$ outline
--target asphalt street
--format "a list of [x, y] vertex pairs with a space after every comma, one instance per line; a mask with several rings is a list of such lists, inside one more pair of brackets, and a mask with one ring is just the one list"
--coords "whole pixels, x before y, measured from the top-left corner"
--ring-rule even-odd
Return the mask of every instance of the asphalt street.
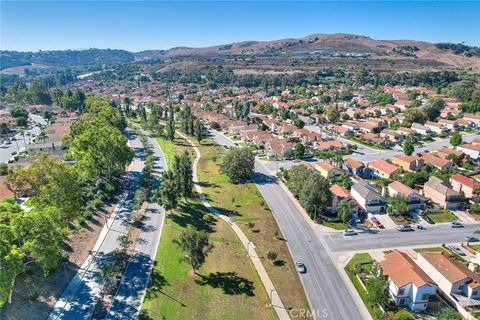
[[[41, 130], [38, 126], [35, 125], [29, 129], [25, 130], [25, 141], [21, 133], [17, 133], [12, 140], [11, 144], [4, 147], [0, 148], [0, 162], [7, 163], [9, 159], [13, 157], [12, 152], [17, 152], [21, 150], [25, 146], [25, 142], [28, 144], [31, 138], [28, 137], [27, 132], [29, 132], [38, 136]], [[36, 124], [46, 125], [47, 123], [45, 119], [41, 116], [29, 114], [29, 118]]]
[[[142, 220], [141, 232], [137, 240], [134, 254], [129, 262], [106, 319], [135, 319], [138, 317], [149, 282], [151, 273], [153, 267], [164, 220], [164, 209], [157, 204], [153, 203], [149, 203]], [[148, 142], [153, 152], [154, 158], [154, 188], [158, 188], [160, 183], [160, 173], [166, 169], [164, 154], [152, 137], [148, 137]]]
[[451, 228], [449, 224], [425, 225], [426, 230], [418, 230], [407, 232], [401, 232], [395, 229], [383, 230], [378, 230], [374, 232], [365, 232], [352, 236], [345, 236], [341, 233], [331, 233], [322, 235], [332, 252], [347, 251], [361, 251], [379, 249], [407, 247], [417, 247], [443, 244], [464, 242], [467, 235], [477, 236], [473, 233], [480, 229], [480, 223], [465, 223], [463, 228]]
[[[254, 175], [254, 181], [272, 210], [283, 235], [290, 249], [294, 259], [300, 259], [306, 265], [307, 271], [301, 278], [313, 312], [320, 318], [345, 320], [356, 319], [363, 319], [358, 309], [339, 273], [321, 241], [311, 226], [276, 180], [260, 162], [256, 161], [256, 171]], [[214, 131], [210, 132], [218, 144], [222, 145], [233, 146], [233, 141]]]
[[91, 254], [68, 285], [57, 302], [48, 319], [90, 319], [92, 315], [103, 285], [103, 280], [100, 275], [100, 271], [106, 263], [113, 263], [116, 259], [115, 250], [120, 247], [118, 241], [118, 237], [126, 233], [130, 220], [135, 191], [138, 187], [144, 162], [145, 154], [141, 143], [137, 136], [130, 130], [126, 134], [129, 140], [129, 145], [135, 150], [135, 156], [127, 171], [128, 178], [123, 192], [119, 199], [116, 210], [103, 229]]

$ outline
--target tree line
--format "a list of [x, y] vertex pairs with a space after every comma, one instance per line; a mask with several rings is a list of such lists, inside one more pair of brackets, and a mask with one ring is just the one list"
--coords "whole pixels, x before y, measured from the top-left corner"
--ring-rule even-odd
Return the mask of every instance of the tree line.
[[133, 158], [133, 150], [128, 147], [127, 140], [122, 133], [126, 123], [119, 112], [110, 105], [109, 101], [98, 97], [87, 97], [85, 111], [78, 122], [72, 124], [70, 134], [63, 137], [64, 143], [70, 148], [65, 157], [75, 164], [70, 165], [55, 157], [45, 154], [36, 155], [27, 166], [15, 168], [8, 173], [5, 179], [6, 184], [16, 197], [29, 197], [27, 204], [32, 210], [24, 212], [11, 198], [0, 204], [0, 302], [0, 306], [5, 303], [17, 276], [29, 269], [41, 268], [46, 276], [64, 257], [64, 240], [71, 231], [72, 225], [79, 225], [93, 216], [94, 211], [100, 207], [105, 201], [113, 199], [127, 165]]

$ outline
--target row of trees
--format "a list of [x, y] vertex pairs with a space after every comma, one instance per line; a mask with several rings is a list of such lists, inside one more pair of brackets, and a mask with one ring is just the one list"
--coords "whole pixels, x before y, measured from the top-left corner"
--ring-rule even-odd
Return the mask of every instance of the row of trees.
[[63, 241], [69, 232], [69, 223], [75, 221], [79, 223], [84, 219], [92, 216], [94, 210], [100, 207], [104, 201], [112, 198], [116, 189], [116, 183], [124, 173], [126, 165], [132, 161], [133, 153], [121, 131], [124, 127], [124, 122], [117, 110], [113, 109], [108, 101], [97, 97], [87, 97], [86, 102], [86, 111], [78, 122], [72, 125], [71, 133], [63, 139], [70, 148], [66, 158], [74, 161], [74, 165], [69, 165], [57, 158], [44, 154], [40, 154], [33, 158], [29, 165], [9, 172], [5, 180], [6, 185], [17, 197], [22, 196], [30, 197], [27, 205], [33, 209], [25, 213], [12, 199], [4, 202], [0, 211], [0, 265], [2, 269], [0, 273], [0, 305], [4, 304], [12, 287], [15, 277], [29, 268], [41, 268], [45, 274], [56, 267], [63, 256]]
[[175, 155], [173, 164], [173, 168], [163, 172], [161, 182], [160, 188], [156, 189], [153, 196], [155, 201], [163, 206], [167, 210], [171, 211], [176, 208], [177, 208], [179, 199], [183, 196], [187, 202], [193, 193], [193, 179], [192, 162], [188, 151], [186, 151], [179, 156]]
[[327, 212], [326, 208], [332, 202], [332, 195], [330, 190], [328, 181], [320, 175], [302, 165], [297, 165], [288, 170], [283, 171], [283, 176], [289, 189], [295, 197], [299, 199], [299, 201], [312, 219], [317, 219], [319, 214]]

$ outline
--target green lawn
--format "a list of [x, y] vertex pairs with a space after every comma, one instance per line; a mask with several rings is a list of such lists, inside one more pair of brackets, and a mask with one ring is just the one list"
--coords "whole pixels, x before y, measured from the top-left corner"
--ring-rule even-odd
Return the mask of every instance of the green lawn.
[[424, 252], [442, 252], [448, 255], [450, 255], [449, 251], [442, 247], [432, 247], [430, 248], [418, 248], [414, 249], [414, 251], [419, 253]]
[[436, 223], [442, 223], [454, 221], [458, 219], [454, 214], [447, 210], [441, 210], [441, 211], [434, 213], [429, 212], [425, 214], [429, 217]]
[[[308, 305], [305, 294], [285, 241], [276, 238], [275, 234], [279, 229], [274, 218], [256, 185], [252, 183], [234, 184], [229, 181], [228, 177], [220, 172], [220, 166], [223, 160], [222, 155], [227, 151], [209, 139], [204, 139], [199, 146], [202, 155], [198, 165], [199, 180], [203, 190], [212, 206], [227, 214], [233, 214], [234, 219], [251, 242], [255, 243], [257, 254], [262, 258], [262, 262], [270, 276], [286, 308], [307, 309]], [[276, 265], [272, 264], [265, 256], [270, 249], [279, 252]], [[248, 222], [254, 223], [254, 227], [249, 229]]]
[[[371, 315], [375, 318], [374, 316], [382, 313], [381, 309], [379, 308], [378, 304], [372, 304], [368, 302], [367, 297], [367, 291], [363, 287], [360, 281], [356, 276], [355, 266], [358, 261], [365, 260], [375, 260], [367, 253], [358, 253], [353, 256], [346, 266], [345, 270], [349, 278], [352, 282], [364, 303]], [[368, 268], [365, 269], [365, 265], [361, 267], [366, 271], [370, 269]]]
[[323, 225], [330, 228], [337, 230], [341, 230], [350, 229], [350, 226], [341, 222], [333, 222], [323, 221], [325, 222], [321, 223]]
[[[151, 280], [142, 309], [140, 319], [276, 319], [276, 315], [273, 309], [267, 307], [269, 299], [252, 263], [246, 256], [246, 252], [242, 245], [228, 225], [223, 221], [217, 218], [213, 218], [213, 223], [207, 224], [202, 218], [207, 212], [203, 205], [196, 199], [187, 204], [182, 202], [175, 214], [166, 219], [161, 238]], [[178, 238], [183, 230], [192, 226], [208, 232], [214, 248], [199, 271], [199, 275], [193, 276], [189, 264], [179, 261], [184, 254], [173, 241]], [[244, 282], [244, 289], [239, 285]]]

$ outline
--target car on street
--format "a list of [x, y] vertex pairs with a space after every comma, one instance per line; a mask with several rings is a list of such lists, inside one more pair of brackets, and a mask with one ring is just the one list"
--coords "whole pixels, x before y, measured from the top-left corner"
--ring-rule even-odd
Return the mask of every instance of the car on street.
[[404, 224], [397, 227], [397, 229], [398, 231], [403, 232], [414, 231], [414, 230], [411, 225], [408, 224]]
[[464, 251], [460, 248], [457, 246], [453, 244], [449, 244], [451, 245], [446, 246], [455, 253], [461, 256], [465, 256], [466, 255]]
[[343, 234], [345, 235], [343, 236], [348, 236], [357, 235], [357, 232], [355, 230], [351, 229], [346, 229], [348, 230], [344, 230]]
[[451, 223], [450, 226], [452, 228], [461, 228], [465, 226], [461, 223], [457, 221], [455, 221]]
[[17, 151], [13, 151], [12, 150], [11, 155], [15, 156], [17, 153]]
[[422, 230], [426, 230], [426, 229], [422, 224], [418, 224], [417, 227], [417, 229]]
[[479, 239], [473, 236], [465, 236], [465, 241], [470, 242], [478, 242], [479, 240]]
[[295, 264], [298, 272], [301, 273], [306, 273], [306, 269], [305, 265], [301, 261], [297, 259], [296, 261], [295, 259]]

